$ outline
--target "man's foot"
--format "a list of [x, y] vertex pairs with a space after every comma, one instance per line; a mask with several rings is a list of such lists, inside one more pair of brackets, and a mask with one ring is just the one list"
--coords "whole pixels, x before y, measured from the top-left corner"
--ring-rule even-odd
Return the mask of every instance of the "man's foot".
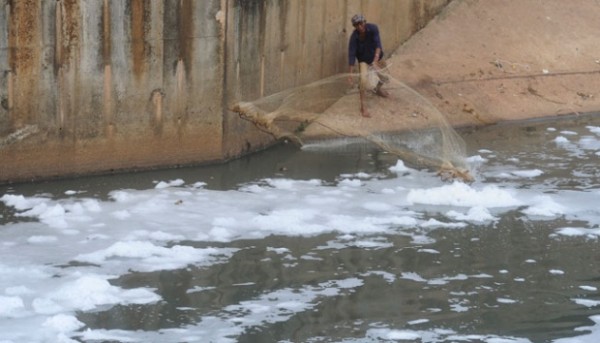
[[389, 94], [388, 92], [384, 90], [380, 87], [375, 90], [375, 94], [381, 97], [387, 98], [388, 96], [389, 98]]

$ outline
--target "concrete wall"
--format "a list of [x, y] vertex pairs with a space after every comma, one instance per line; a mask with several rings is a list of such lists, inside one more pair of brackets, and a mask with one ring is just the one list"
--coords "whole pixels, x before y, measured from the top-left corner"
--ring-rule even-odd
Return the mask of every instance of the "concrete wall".
[[272, 143], [271, 138], [261, 133], [229, 111], [227, 107], [239, 100], [250, 100], [347, 70], [346, 46], [351, 27], [349, 20], [354, 13], [363, 12], [369, 21], [379, 24], [385, 48], [388, 54], [435, 16], [450, 0], [151, 0], [64, 0], [52, 1], [30, 0], [0, 0], [0, 166], [0, 183], [34, 179], [222, 161], [265, 147]]

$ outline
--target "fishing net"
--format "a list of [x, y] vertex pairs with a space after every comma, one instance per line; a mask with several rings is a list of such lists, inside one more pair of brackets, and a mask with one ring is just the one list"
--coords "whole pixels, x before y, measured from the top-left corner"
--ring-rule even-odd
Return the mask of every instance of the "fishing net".
[[[388, 73], [388, 69], [370, 66], [360, 63], [360, 74], [340, 74], [305, 85], [251, 101], [237, 103], [232, 109], [245, 119], [253, 123], [258, 128], [272, 135], [277, 139], [286, 139], [304, 147], [316, 147], [339, 146], [349, 142], [355, 143], [359, 141], [365, 144], [374, 144], [383, 150], [396, 155], [407, 164], [416, 167], [424, 167], [437, 170], [444, 179], [453, 179], [472, 180], [466, 161], [465, 142], [449, 124], [442, 113], [420, 94]], [[376, 94], [381, 80], [385, 81], [382, 88], [386, 94]]]

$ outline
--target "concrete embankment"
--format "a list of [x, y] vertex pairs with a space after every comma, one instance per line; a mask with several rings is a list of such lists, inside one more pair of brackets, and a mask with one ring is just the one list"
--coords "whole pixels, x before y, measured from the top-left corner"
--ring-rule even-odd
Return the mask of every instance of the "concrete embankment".
[[307, 0], [303, 1], [231, 0], [202, 1], [198, 0], [157, 1], [140, 0], [112, 1], [59, 0], [54, 1], [21, 0], [0, 2], [0, 183], [85, 174], [224, 161], [265, 147], [273, 143], [271, 137], [260, 132], [228, 110], [229, 105], [240, 100], [251, 100], [347, 71], [346, 46], [351, 28], [350, 19], [353, 14], [361, 12], [380, 25], [388, 52], [394, 50], [444, 8], [451, 0], [371, 0]]

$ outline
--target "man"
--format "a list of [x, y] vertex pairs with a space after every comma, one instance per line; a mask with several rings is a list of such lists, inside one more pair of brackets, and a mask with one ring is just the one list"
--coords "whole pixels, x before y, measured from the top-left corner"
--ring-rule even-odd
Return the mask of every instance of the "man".
[[[356, 61], [365, 63], [369, 65], [373, 65], [377, 68], [381, 68], [385, 66], [382, 60], [383, 56], [383, 51], [378, 26], [371, 23], [367, 23], [365, 17], [360, 14], [356, 14], [350, 19], [355, 29], [351, 35], [348, 47], [349, 73], [353, 74]], [[373, 92], [382, 97], [387, 97], [388, 93], [380, 87], [388, 80], [386, 76], [378, 72], [379, 81]], [[362, 99], [364, 90], [361, 89], [361, 111], [364, 117], [369, 116], [364, 108]]]

